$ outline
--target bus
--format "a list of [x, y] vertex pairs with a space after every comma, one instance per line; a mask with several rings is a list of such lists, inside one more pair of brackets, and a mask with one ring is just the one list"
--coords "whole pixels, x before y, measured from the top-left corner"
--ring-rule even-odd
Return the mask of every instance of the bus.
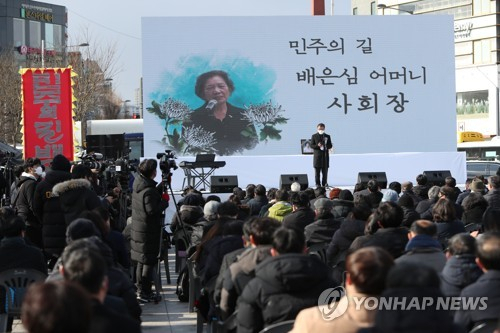
[[[107, 158], [119, 158], [123, 151], [129, 149], [129, 160], [139, 159], [144, 156], [143, 139], [143, 119], [117, 119], [113, 120], [91, 120], [87, 121], [87, 135], [85, 145], [87, 149], [91, 147], [98, 152], [108, 155]], [[81, 134], [78, 132], [81, 125], [77, 123], [75, 136], [79, 146], [83, 146], [80, 141]]]

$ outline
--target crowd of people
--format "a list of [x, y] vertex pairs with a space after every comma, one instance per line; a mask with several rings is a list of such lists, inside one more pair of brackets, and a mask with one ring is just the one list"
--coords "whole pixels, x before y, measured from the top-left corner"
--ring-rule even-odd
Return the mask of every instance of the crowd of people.
[[[356, 184], [352, 192], [348, 189], [316, 187], [302, 190], [299, 183], [280, 189], [250, 184], [243, 190], [237, 186], [226, 200], [214, 194], [205, 195], [191, 187], [185, 190], [170, 224], [172, 243], [177, 252], [185, 251], [200, 283], [196, 308], [205, 321], [223, 323], [227, 331], [258, 332], [267, 326], [289, 320], [295, 320], [292, 332], [408, 332], [466, 332], [481, 324], [497, 324], [500, 314], [500, 176], [468, 179], [464, 191], [459, 190], [453, 177], [447, 177], [443, 186], [428, 184], [425, 175], [417, 175], [415, 187], [411, 181], [389, 183], [388, 189], [381, 189], [376, 180]], [[47, 275], [47, 281], [33, 284], [25, 296], [22, 313], [22, 321], [28, 332], [140, 332], [141, 303], [159, 302], [160, 296], [155, 284], [155, 267], [160, 259], [166, 235], [163, 222], [169, 199], [163, 192], [164, 186], [156, 183], [157, 161], [149, 158], [141, 162], [132, 186], [130, 223], [122, 231], [114, 222], [113, 207], [119, 187], [104, 196], [96, 195], [92, 170], [83, 164], [72, 165], [63, 155], [57, 155], [45, 173], [38, 158], [28, 158], [11, 189], [11, 205], [0, 210], [0, 271], [16, 268], [34, 269]], [[432, 302], [433, 307], [374, 307], [359, 300], [404, 299]], [[447, 297], [478, 300], [477, 306], [434, 307]]]
[[[446, 177], [443, 187], [428, 183], [425, 175], [417, 175], [415, 187], [411, 181], [389, 183], [388, 189], [382, 189], [375, 179], [365, 184], [356, 184], [353, 192], [347, 189], [333, 188], [328, 191], [322, 187], [301, 191], [297, 182], [288, 190], [249, 184], [245, 190], [236, 187], [226, 202], [213, 195], [205, 197], [194, 189], [187, 189], [179, 205], [179, 216], [173, 217], [174, 240], [186, 248], [201, 283], [197, 309], [207, 322], [214, 322], [236, 332], [258, 332], [268, 326], [289, 320], [295, 320], [293, 332], [355, 332], [360, 331], [408, 332], [466, 332], [479, 325], [497, 325], [500, 315], [500, 297], [496, 295], [500, 282], [500, 176], [467, 180], [465, 191], [459, 190], [453, 177]], [[433, 300], [434, 304], [452, 297], [484, 301], [483, 307], [469, 307], [463, 304], [454, 307], [400, 308], [376, 308], [351, 301], [355, 299], [371, 298]], [[327, 304], [321, 305], [325, 290], [341, 288], [336, 297], [327, 298]], [[326, 319], [324, 313], [335, 314]]]

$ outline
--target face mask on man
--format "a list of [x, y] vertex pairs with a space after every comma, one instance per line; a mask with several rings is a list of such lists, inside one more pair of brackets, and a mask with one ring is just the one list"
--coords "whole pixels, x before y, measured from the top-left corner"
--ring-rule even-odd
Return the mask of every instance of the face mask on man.
[[43, 174], [43, 168], [40, 166], [39, 166], [35, 169], [35, 173], [39, 176], [42, 176]]
[[325, 131], [323, 130], [318, 130], [318, 134], [323, 135]]

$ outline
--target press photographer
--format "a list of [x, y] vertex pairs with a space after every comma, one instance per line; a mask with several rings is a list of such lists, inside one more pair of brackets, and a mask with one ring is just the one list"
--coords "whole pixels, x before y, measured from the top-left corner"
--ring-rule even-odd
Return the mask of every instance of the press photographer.
[[[160, 252], [163, 227], [163, 212], [168, 206], [168, 201], [162, 197], [164, 187], [163, 182], [159, 184], [154, 180], [157, 174], [158, 162], [154, 159], [145, 159], [139, 164], [137, 176], [134, 181], [132, 196], [132, 216], [131, 239], [131, 259], [137, 263], [136, 272], [136, 277], [139, 299], [144, 302], [154, 301], [158, 301], [160, 295], [152, 292], [153, 272]], [[168, 181], [170, 170], [173, 166], [171, 162], [171, 158], [165, 155], [160, 158], [160, 165], [162, 172], [162, 176]]]

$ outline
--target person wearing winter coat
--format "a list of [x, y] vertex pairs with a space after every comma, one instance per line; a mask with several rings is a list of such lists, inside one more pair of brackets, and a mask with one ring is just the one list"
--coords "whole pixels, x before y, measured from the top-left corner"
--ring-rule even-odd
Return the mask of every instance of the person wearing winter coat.
[[442, 250], [440, 242], [436, 240], [437, 228], [436, 223], [427, 220], [417, 220], [411, 225], [409, 235], [409, 241], [405, 248], [405, 253], [400, 257], [395, 260], [396, 264], [403, 263], [413, 263], [426, 265], [434, 269], [438, 273], [440, 273], [446, 262], [446, 257]]
[[279, 221], [283, 221], [286, 216], [292, 213], [292, 205], [288, 202], [289, 198], [289, 194], [285, 189], [276, 191], [275, 198], [276, 202], [268, 208], [268, 212], [267, 216], [275, 219]]
[[446, 248], [449, 239], [454, 235], [460, 233], [465, 232], [464, 224], [456, 218], [454, 204], [452, 201], [446, 198], [442, 197], [437, 201], [432, 210], [433, 214], [433, 221], [437, 223], [438, 235], [438, 239], [441, 243], [444, 249]]
[[24, 171], [21, 175], [18, 184], [18, 193], [12, 204], [16, 211], [18, 216], [22, 217], [26, 223], [26, 227], [25, 236], [31, 243], [39, 248], [43, 248], [42, 234], [42, 230], [40, 222], [35, 214], [34, 201], [35, 192], [39, 179], [43, 172], [40, 159], [36, 158], [29, 158], [25, 160]]
[[99, 198], [92, 188], [91, 182], [92, 176], [92, 172], [90, 168], [82, 164], [73, 166], [71, 173], [72, 179], [56, 184], [52, 190], [52, 194], [57, 197], [59, 197], [60, 206], [64, 214], [66, 225], [68, 225], [74, 220], [78, 218], [82, 212], [94, 209], [102, 205]]
[[140, 164], [138, 170], [138, 176], [134, 179], [132, 198], [132, 216], [131, 239], [131, 259], [137, 262], [136, 277], [139, 297], [147, 301], [153, 297], [151, 288], [153, 279], [153, 271], [160, 250], [160, 246], [163, 228], [163, 212], [168, 206], [168, 202], [162, 198], [162, 186], [157, 186], [155, 179], [157, 171], [157, 161], [154, 159], [145, 159]]
[[[295, 320], [293, 329], [290, 333], [333, 333], [337, 332], [348, 333], [355, 333], [361, 328], [371, 327], [374, 323], [377, 309], [363, 306], [357, 307], [356, 302], [352, 301], [353, 297], [360, 299], [379, 296], [384, 289], [386, 277], [390, 269], [394, 264], [392, 257], [387, 251], [377, 247], [368, 247], [357, 250], [348, 256], [346, 262], [346, 270], [345, 293], [340, 300], [337, 301], [334, 309], [331, 303], [305, 309], [300, 312]], [[344, 291], [339, 288], [339, 292]]]
[[60, 205], [59, 197], [53, 195], [53, 187], [58, 184], [71, 179], [71, 165], [69, 160], [63, 155], [56, 155], [53, 159], [50, 168], [45, 177], [38, 185], [35, 191], [34, 202], [35, 213], [42, 225], [42, 231], [44, 251], [54, 257], [59, 257], [66, 245], [66, 224], [64, 214]]
[[458, 297], [463, 289], [477, 280], [483, 273], [477, 264], [475, 255], [476, 247], [476, 242], [475, 238], [466, 233], [462, 233], [454, 236], [450, 239], [446, 254], [447, 261], [440, 275], [441, 281], [441, 290], [445, 296], [452, 297]]
[[329, 243], [336, 231], [340, 228], [343, 218], [337, 219], [332, 213], [333, 203], [331, 200], [324, 198], [316, 200], [315, 205], [316, 220], [305, 227], [304, 231], [306, 238], [306, 243], [309, 247], [314, 244]]
[[272, 257], [261, 262], [255, 269], [255, 278], [248, 283], [238, 301], [237, 326], [237, 332], [241, 333], [250, 332], [258, 332], [267, 326], [283, 321], [294, 319], [301, 310], [317, 304], [318, 298], [324, 290], [336, 286], [331, 278], [328, 267], [315, 256], [306, 255], [305, 239], [304, 234], [292, 228], [278, 228], [274, 234], [271, 252]]
[[292, 204], [292, 213], [285, 216], [282, 222], [283, 226], [293, 228], [303, 232], [305, 227], [313, 222], [315, 218], [315, 213], [313, 209], [311, 209], [308, 195], [304, 192], [294, 192], [291, 196], [290, 200]]

